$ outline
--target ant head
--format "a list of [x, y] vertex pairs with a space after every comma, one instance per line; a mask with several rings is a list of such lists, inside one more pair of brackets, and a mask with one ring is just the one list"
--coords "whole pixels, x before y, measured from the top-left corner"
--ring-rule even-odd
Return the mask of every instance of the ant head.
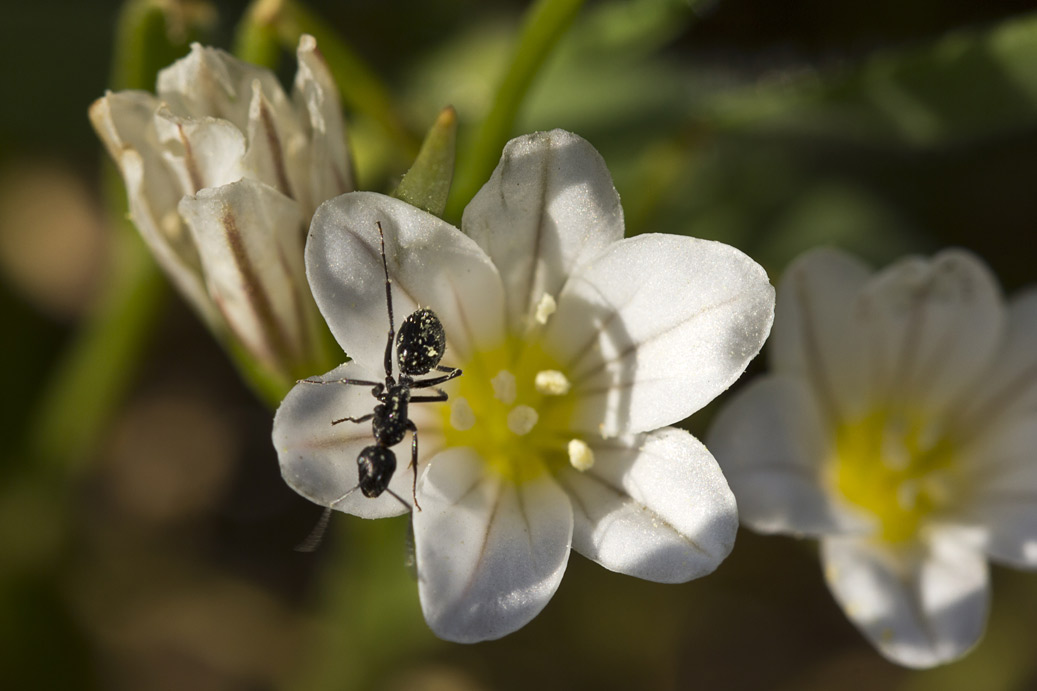
[[397, 356], [400, 369], [402, 373], [413, 376], [426, 374], [439, 364], [445, 352], [446, 340], [444, 329], [437, 315], [430, 309], [422, 308], [409, 315], [400, 326], [397, 339]]

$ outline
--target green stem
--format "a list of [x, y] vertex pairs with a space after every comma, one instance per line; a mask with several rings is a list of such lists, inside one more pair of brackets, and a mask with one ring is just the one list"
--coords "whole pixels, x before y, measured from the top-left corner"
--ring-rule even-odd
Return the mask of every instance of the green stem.
[[[136, 231], [129, 222], [119, 223], [115, 236], [108, 281], [95, 308], [58, 365], [54, 368], [29, 434], [28, 450], [32, 457], [62, 474], [77, 470], [76, 466], [90, 456], [112, 414], [126, 394], [148, 343], [148, 338], [161, 312], [160, 307], [167, 295], [166, 283]], [[109, 167], [105, 185], [111, 190], [108, 197], [125, 196], [121, 178]], [[125, 201], [115, 203], [125, 209]]]
[[250, 5], [243, 18], [236, 28], [233, 43], [232, 53], [243, 61], [268, 68], [275, 72], [281, 56], [281, 46], [277, 32], [268, 15], [270, 3], [263, 0], [258, 0]]
[[[50, 375], [26, 438], [26, 449], [32, 458], [62, 476], [75, 471], [93, 453], [103, 430], [128, 389], [142, 357], [166, 295], [166, 283], [136, 231], [128, 221], [113, 224], [111, 266], [97, 304]], [[175, 8], [185, 13], [176, 19], [187, 20], [177, 41], [170, 40], [168, 23], [172, 9], [157, 0], [130, 0], [123, 5], [117, 22], [112, 79], [113, 88], [151, 89], [158, 70], [183, 52], [197, 27], [206, 25], [208, 18], [202, 3], [183, 3]], [[107, 165], [104, 180], [110, 219], [126, 218], [125, 188], [113, 167]]]
[[458, 168], [455, 183], [446, 213], [447, 219], [458, 219], [465, 206], [489, 177], [511, 132], [520, 107], [535, 77], [548, 56], [574, 20], [583, 4], [583, 0], [538, 0], [529, 10], [511, 63], [497, 91], [493, 105], [475, 137], [474, 142]]
[[215, 23], [216, 17], [215, 11], [206, 1], [184, 0], [173, 4], [165, 0], [127, 0], [121, 8], [116, 24], [113, 65], [111, 75], [111, 88], [150, 90], [154, 88], [158, 71], [184, 55], [191, 41], [203, 39]]

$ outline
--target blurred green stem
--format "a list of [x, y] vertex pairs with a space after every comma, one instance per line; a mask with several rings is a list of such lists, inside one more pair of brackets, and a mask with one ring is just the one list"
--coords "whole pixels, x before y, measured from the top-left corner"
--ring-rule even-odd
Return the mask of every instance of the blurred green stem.
[[[136, 231], [128, 222], [123, 222], [114, 235], [108, 282], [89, 320], [80, 330], [59, 365], [52, 370], [50, 382], [30, 433], [29, 450], [33, 457], [52, 466], [61, 473], [75, 470], [78, 464], [89, 457], [113, 411], [126, 394], [161, 310], [161, 305], [167, 295], [166, 283]], [[107, 186], [115, 189], [108, 195], [125, 194], [121, 178], [110, 168], [106, 180]]]
[[315, 37], [321, 53], [330, 67], [344, 104], [350, 109], [377, 122], [405, 159], [412, 160], [419, 150], [421, 139], [406, 127], [395, 106], [389, 92], [377, 75], [342, 39], [337, 32], [297, 0], [255, 0], [250, 7], [238, 32], [237, 48], [242, 51], [254, 51], [271, 35], [276, 35], [283, 49], [294, 52], [302, 34], [309, 34]]
[[[96, 306], [70, 344], [62, 360], [53, 368], [27, 437], [26, 450], [36, 462], [46, 464], [62, 478], [93, 454], [103, 429], [124, 396], [136, 371], [166, 294], [166, 283], [132, 225], [125, 220], [113, 223], [111, 265]], [[185, 51], [197, 28], [208, 26], [213, 16], [207, 4], [195, 2], [170, 3], [157, 0], [130, 0], [122, 6], [116, 29], [112, 84], [115, 89], [152, 89], [158, 70]], [[111, 219], [126, 219], [125, 187], [113, 167], [107, 164], [104, 178], [106, 199]]]
[[458, 220], [463, 209], [489, 176], [500, 157], [503, 146], [509, 137], [520, 107], [535, 77], [549, 54], [572, 23], [583, 4], [583, 0], [538, 0], [529, 10], [511, 63], [497, 91], [494, 102], [476, 135], [473, 144], [463, 155], [446, 212], [446, 218]]
[[315, 590], [320, 600], [312, 604], [317, 613], [298, 665], [279, 685], [292, 691], [307, 691], [391, 688], [404, 676], [409, 666], [447, 645], [432, 634], [423, 619], [415, 581], [405, 566], [406, 533], [409, 517], [374, 521], [357, 520], [351, 516], [333, 524], [327, 542], [321, 549], [331, 552], [320, 573], [320, 582]]

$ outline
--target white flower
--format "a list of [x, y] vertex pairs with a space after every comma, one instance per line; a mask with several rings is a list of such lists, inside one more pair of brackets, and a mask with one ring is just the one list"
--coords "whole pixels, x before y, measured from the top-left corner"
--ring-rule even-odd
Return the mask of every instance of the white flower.
[[980, 639], [988, 608], [987, 558], [1022, 567], [1037, 567], [1037, 292], [1024, 293], [1005, 307], [994, 277], [974, 255], [953, 249], [929, 259], [908, 258], [875, 275], [853, 257], [828, 249], [806, 254], [788, 269], [779, 288], [775, 327], [769, 346], [772, 373], [750, 384], [717, 416], [708, 440], [737, 496], [742, 522], [757, 530], [820, 537], [824, 572], [831, 591], [847, 615], [887, 658], [910, 667], [927, 667], [959, 658]]
[[[685, 418], [732, 384], [762, 345], [772, 320], [773, 290], [762, 268], [737, 250], [719, 243], [668, 235], [644, 235], [623, 240], [623, 212], [603, 160], [585, 140], [557, 129], [510, 141], [493, 176], [465, 210], [462, 232], [429, 214], [391, 198], [371, 193], [350, 193], [326, 203], [316, 213], [306, 251], [308, 277], [321, 310], [339, 342], [354, 360], [322, 377], [384, 380], [383, 359], [388, 323], [376, 224], [383, 226], [397, 322], [419, 305], [432, 308], [443, 322], [448, 340], [444, 363], [464, 369], [447, 387], [449, 402], [410, 404], [410, 416], [418, 426], [421, 472], [413, 521], [421, 601], [428, 624], [441, 637], [464, 642], [498, 638], [523, 626], [541, 610], [557, 588], [572, 548], [610, 569], [660, 582], [682, 582], [710, 573], [731, 550], [737, 526], [736, 506], [719, 468], [704, 446], [687, 432], [667, 426]], [[301, 384], [291, 391], [276, 414], [273, 436], [287, 483], [311, 501], [328, 506], [357, 484], [357, 453], [373, 442], [370, 424], [331, 424], [332, 420], [372, 412], [375, 401], [368, 386]], [[396, 515], [408, 509], [387, 492], [373, 499], [354, 491], [333, 508], [368, 518]], [[396, 448], [401, 461], [389, 489], [411, 500], [410, 448], [406, 440]]]
[[189, 55], [158, 73], [157, 96], [141, 91], [110, 92], [90, 106], [90, 119], [119, 168], [128, 189], [130, 216], [163, 269], [216, 332], [231, 331], [251, 353], [275, 371], [286, 371], [286, 364], [312, 361], [313, 335], [317, 317], [305, 285], [302, 256], [304, 231], [316, 207], [323, 201], [353, 188], [337, 92], [312, 36], [302, 36], [298, 51], [299, 66], [291, 100], [270, 71], [245, 63], [219, 50], [194, 44]]

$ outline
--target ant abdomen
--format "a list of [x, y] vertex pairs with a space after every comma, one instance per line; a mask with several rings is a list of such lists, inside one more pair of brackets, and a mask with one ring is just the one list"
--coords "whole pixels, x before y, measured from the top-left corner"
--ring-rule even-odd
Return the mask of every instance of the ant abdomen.
[[438, 317], [431, 309], [421, 308], [409, 315], [400, 326], [396, 340], [397, 356], [400, 369], [404, 374], [412, 376], [427, 374], [439, 364], [445, 352], [446, 344], [445, 331]]
[[395, 471], [397, 463], [395, 455], [388, 447], [375, 445], [364, 448], [357, 458], [359, 482], [359, 486], [363, 495], [369, 498], [378, 497], [385, 491]]

